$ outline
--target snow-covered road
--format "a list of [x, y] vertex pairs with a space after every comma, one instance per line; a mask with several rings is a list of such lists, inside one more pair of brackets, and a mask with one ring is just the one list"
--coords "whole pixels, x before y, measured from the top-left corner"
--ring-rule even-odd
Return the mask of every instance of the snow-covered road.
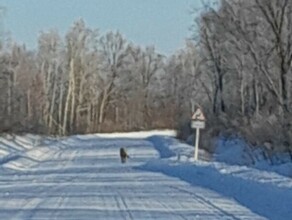
[[[110, 219], [114, 220], [121, 219], [222, 219], [264, 219], [230, 198], [225, 197], [209, 189], [189, 184], [177, 178], [168, 176], [162, 173], [149, 171], [138, 168], [153, 158], [159, 159], [160, 155], [158, 151], [148, 139], [106, 138], [74, 136], [76, 137], [33, 148], [21, 157], [17, 157], [5, 163], [1, 171], [0, 180], [0, 219], [74, 219], [78, 220], [87, 219]], [[121, 164], [119, 158], [119, 147], [125, 147], [132, 158], [125, 164]]]

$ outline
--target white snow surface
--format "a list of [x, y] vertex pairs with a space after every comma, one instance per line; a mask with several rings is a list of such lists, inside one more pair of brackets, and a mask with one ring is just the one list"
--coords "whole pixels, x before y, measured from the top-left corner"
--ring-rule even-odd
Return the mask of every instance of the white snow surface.
[[244, 165], [267, 171], [272, 171], [285, 176], [292, 178], [292, 167], [291, 156], [287, 153], [274, 153], [273, 155], [269, 155], [269, 160], [264, 156], [265, 152], [264, 152], [262, 147], [254, 147], [249, 145], [243, 138], [236, 136], [232, 136], [227, 138], [225, 137], [220, 137], [217, 139], [216, 146], [215, 160], [233, 165]]
[[[178, 141], [174, 138], [175, 132], [171, 131], [152, 131], [148, 132], [104, 134], [79, 135], [63, 138], [51, 138], [32, 135], [0, 137], [0, 219], [74, 219], [78, 220], [95, 219], [115, 220], [120, 219], [215, 219], [251, 219], [292, 219], [292, 210], [290, 204], [292, 200], [292, 179], [272, 172], [260, 170], [241, 165], [230, 165], [220, 162], [208, 161], [208, 154], [202, 150], [199, 153], [200, 161], [193, 161], [193, 147]], [[124, 147], [130, 156], [126, 164], [121, 164], [119, 154], [119, 147]]]

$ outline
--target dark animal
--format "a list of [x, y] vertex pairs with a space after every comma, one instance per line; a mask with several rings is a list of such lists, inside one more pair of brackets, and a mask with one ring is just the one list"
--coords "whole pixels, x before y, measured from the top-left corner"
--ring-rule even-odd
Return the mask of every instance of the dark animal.
[[129, 158], [129, 156], [125, 150], [124, 148], [120, 148], [120, 154], [121, 162], [124, 163], [126, 162], [127, 158]]

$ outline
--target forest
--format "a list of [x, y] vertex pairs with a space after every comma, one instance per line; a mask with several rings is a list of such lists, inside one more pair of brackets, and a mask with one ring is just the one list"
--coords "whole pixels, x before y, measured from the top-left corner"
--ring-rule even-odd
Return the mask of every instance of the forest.
[[52, 135], [64, 135], [103, 132], [144, 130], [170, 128], [178, 129], [180, 138], [186, 139], [191, 133], [189, 126], [191, 114], [194, 108], [201, 107], [207, 118], [207, 125], [203, 133], [203, 144], [206, 148], [210, 146], [210, 140], [220, 135], [239, 135], [256, 147], [260, 147], [269, 152], [288, 152], [292, 156], [292, 135], [291, 131], [292, 109], [292, 0], [220, 0], [217, 5], [205, 3], [203, 8], [193, 11], [191, 18], [193, 24], [190, 28], [192, 39], [187, 36], [184, 48], [178, 50], [173, 54], [167, 56], [158, 52], [154, 46], [143, 47], [135, 44], [116, 31], [102, 33], [97, 29], [89, 28], [84, 20], [80, 19], [74, 22], [63, 38], [56, 30], [50, 30], [39, 33], [37, 50], [28, 50], [26, 46], [5, 39], [1, 41], [0, 57], [0, 132], [21, 133], [25, 132]]

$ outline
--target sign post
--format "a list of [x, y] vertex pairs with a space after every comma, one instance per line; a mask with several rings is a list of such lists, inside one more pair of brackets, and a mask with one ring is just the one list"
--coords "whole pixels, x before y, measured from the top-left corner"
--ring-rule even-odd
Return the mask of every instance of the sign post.
[[194, 158], [197, 162], [198, 158], [198, 154], [199, 142], [200, 129], [204, 129], [205, 127], [205, 122], [206, 120], [204, 115], [201, 109], [199, 107], [192, 116], [191, 121], [191, 127], [194, 129], [196, 129], [195, 149], [194, 156]]

